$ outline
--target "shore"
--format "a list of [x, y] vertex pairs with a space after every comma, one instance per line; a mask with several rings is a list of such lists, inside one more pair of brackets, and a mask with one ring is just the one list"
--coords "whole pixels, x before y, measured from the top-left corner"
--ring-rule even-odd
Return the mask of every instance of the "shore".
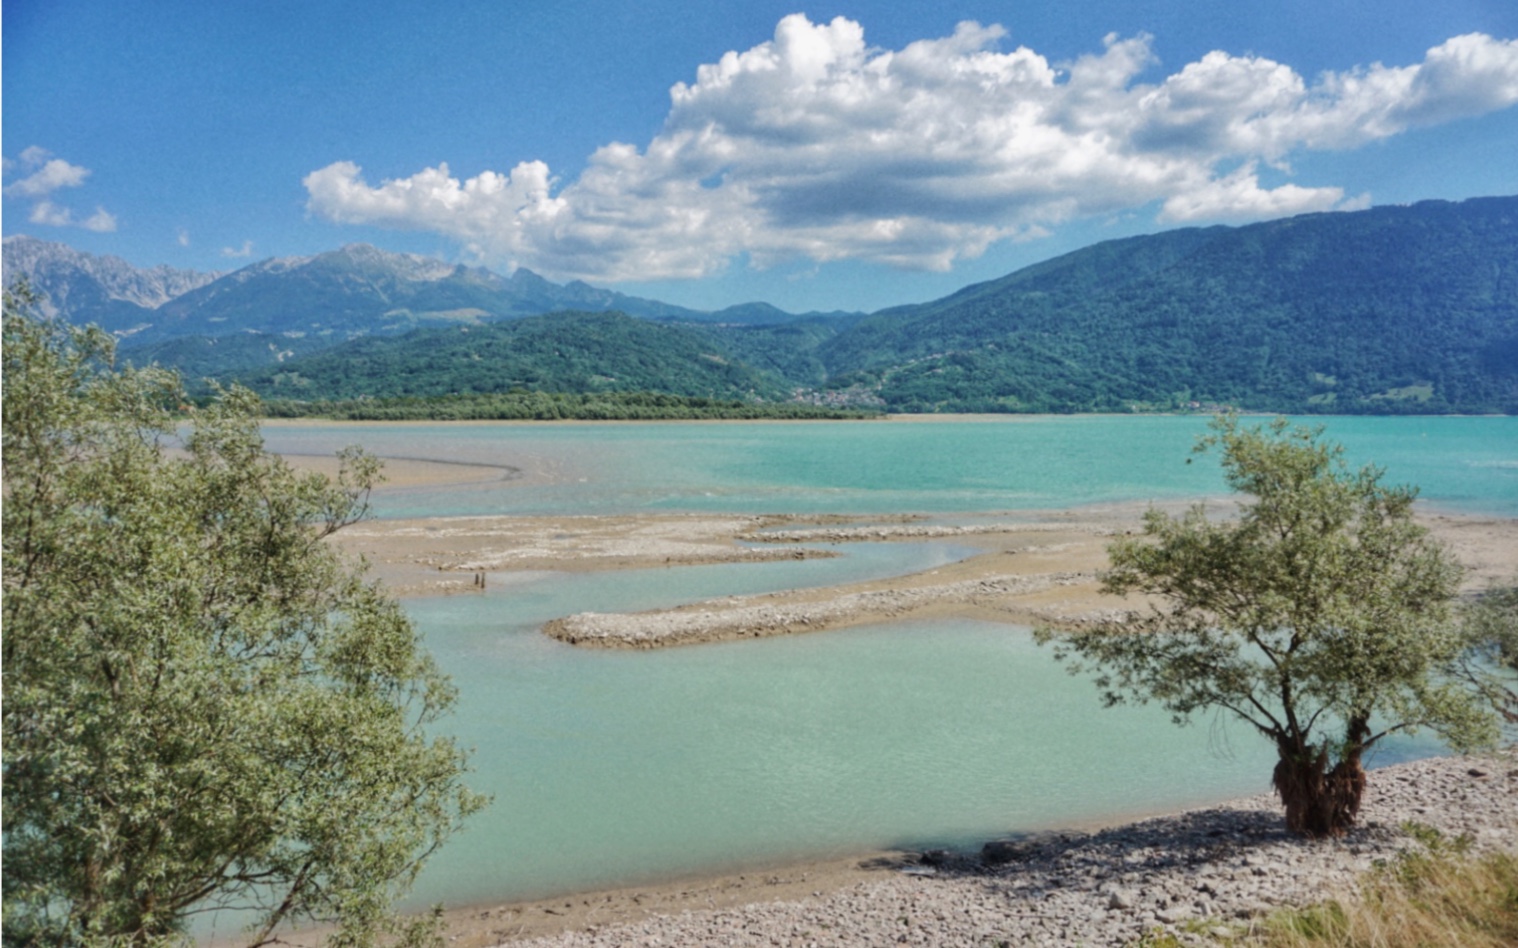
[[[481, 589], [491, 573], [516, 570], [585, 571], [832, 557], [841, 543], [941, 540], [981, 550], [978, 554], [932, 570], [859, 583], [713, 599], [666, 609], [634, 613], [584, 613], [560, 617], [544, 626], [546, 635], [583, 647], [646, 648], [818, 631], [909, 617], [958, 616], [1016, 623], [1073, 626], [1114, 618], [1146, 604], [1102, 594], [1099, 574], [1106, 566], [1106, 547], [1115, 537], [1141, 531], [1142, 506], [1124, 505], [1083, 510], [988, 514], [960, 517], [953, 524], [914, 517], [680, 515], [467, 517], [365, 522], [336, 535], [337, 544], [370, 560], [375, 574], [399, 596], [467, 594]], [[1430, 513], [1419, 518], [1467, 566], [1466, 589], [1479, 590], [1518, 575], [1518, 520]]]
[[1473, 852], [1518, 850], [1518, 758], [1507, 756], [1429, 759], [1372, 770], [1359, 824], [1341, 840], [1309, 841], [1285, 833], [1279, 803], [1269, 794], [1112, 826], [1083, 828], [989, 843], [979, 852], [884, 853], [526, 902], [458, 908], [445, 913], [445, 939], [460, 948], [510, 944], [517, 948], [596, 948], [627, 945], [850, 945], [1127, 945], [1152, 932], [1236, 932], [1278, 907], [1353, 896], [1358, 880], [1376, 864], [1420, 847], [1408, 829], [1430, 826], [1448, 840], [1468, 836]]
[[[874, 853], [520, 903], [475, 905], [446, 912], [446, 938], [460, 948], [506, 943], [531, 945], [722, 944], [1127, 944], [1156, 929], [1240, 924], [1278, 904], [1301, 904], [1350, 890], [1360, 872], [1414, 844], [1398, 827], [1412, 819], [1452, 836], [1470, 832], [1479, 848], [1518, 849], [1518, 761], [1443, 758], [1373, 771], [1360, 826], [1343, 840], [1312, 844], [1284, 835], [1278, 803], [1269, 795], [1102, 829], [1088, 828], [991, 845], [985, 853]], [[711, 600], [653, 612], [562, 616], [544, 631], [579, 647], [647, 648], [762, 635], [794, 634], [906, 617], [965, 616], [1024, 624], [1091, 622], [1143, 604], [1101, 595], [1099, 577], [1112, 538], [1141, 529], [1142, 504], [1067, 511], [985, 513], [951, 518], [821, 516], [655, 515], [437, 518], [365, 522], [336, 535], [339, 546], [368, 557], [378, 578], [403, 596], [473, 594], [491, 574], [519, 570], [619, 570], [837, 555], [839, 543], [941, 540], [980, 551], [934, 570], [860, 583]], [[1423, 511], [1419, 519], [1468, 566], [1467, 589], [1480, 589], [1518, 574], [1518, 521]], [[508, 471], [480, 466], [388, 463], [392, 486], [464, 484], [513, 476]]]

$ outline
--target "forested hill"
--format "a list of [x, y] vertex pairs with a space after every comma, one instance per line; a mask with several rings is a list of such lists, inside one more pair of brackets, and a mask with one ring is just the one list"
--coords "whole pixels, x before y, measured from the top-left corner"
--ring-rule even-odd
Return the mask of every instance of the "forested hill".
[[1310, 215], [1236, 228], [1189, 229], [1098, 244], [924, 305], [882, 311], [818, 345], [816, 354], [834, 386], [851, 383], [875, 390], [893, 410], [1069, 411], [1182, 406], [1192, 401], [1280, 411], [1387, 412], [1518, 411], [1518, 198], [1505, 197]]
[[325, 399], [417, 397], [521, 391], [560, 392], [658, 392], [693, 397], [783, 401], [791, 395], [788, 384], [779, 376], [756, 369], [736, 359], [697, 328], [662, 325], [617, 313], [567, 312], [471, 326], [418, 330], [402, 336], [362, 338], [243, 377], [241, 381], [268, 398]]

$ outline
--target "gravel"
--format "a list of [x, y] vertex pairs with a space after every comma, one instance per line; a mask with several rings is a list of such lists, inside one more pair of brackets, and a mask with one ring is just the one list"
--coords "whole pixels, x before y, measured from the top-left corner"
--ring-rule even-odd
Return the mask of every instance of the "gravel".
[[1301, 905], [1352, 892], [1358, 879], [1376, 864], [1419, 846], [1402, 828], [1410, 820], [1450, 836], [1469, 835], [1474, 850], [1518, 850], [1518, 758], [1430, 758], [1373, 771], [1358, 826], [1341, 839], [1313, 842], [1287, 835], [1276, 799], [1267, 795], [1085, 834], [1069, 832], [991, 842], [977, 855], [934, 851], [885, 880], [860, 884], [805, 901], [761, 903], [734, 909], [694, 911], [511, 944], [518, 946], [824, 946], [1127, 945], [1155, 931], [1175, 933], [1183, 942], [1202, 941], [1198, 933], [1234, 925], [1284, 904]]

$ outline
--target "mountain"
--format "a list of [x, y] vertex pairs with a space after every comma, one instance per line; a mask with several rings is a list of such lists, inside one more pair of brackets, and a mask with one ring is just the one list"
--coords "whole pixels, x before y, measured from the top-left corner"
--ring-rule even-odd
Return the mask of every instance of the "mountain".
[[162, 304], [152, 336], [215, 335], [234, 327], [239, 331], [333, 336], [335, 341], [368, 334], [392, 334], [427, 325], [472, 324], [491, 319], [516, 318], [565, 308], [624, 309], [648, 318], [688, 318], [697, 314], [681, 308], [598, 289], [579, 282], [561, 286], [522, 268], [507, 278], [487, 269], [450, 264], [412, 254], [390, 253], [362, 243], [309, 257], [277, 258], [253, 264]]
[[41, 295], [40, 312], [76, 323], [93, 322], [112, 332], [126, 335], [154, 321], [153, 311], [170, 300], [216, 280], [221, 274], [182, 270], [161, 265], [144, 271], [115, 256], [96, 256], [56, 243], [16, 234], [3, 239], [3, 281], [6, 286], [23, 277]]
[[[651, 390], [680, 395], [812, 400], [834, 405], [869, 404], [900, 412], [973, 411], [1043, 412], [1168, 410], [1228, 405], [1250, 410], [1302, 413], [1518, 412], [1518, 197], [1497, 197], [1302, 216], [1239, 227], [1190, 228], [1099, 243], [933, 301], [869, 314], [787, 314], [759, 302], [705, 314], [574, 283], [561, 287], [523, 269], [507, 276], [359, 245], [311, 257], [263, 261], [168, 298], [171, 271], [134, 297], [95, 276], [66, 285], [65, 304], [102, 297], [134, 335], [123, 348], [126, 358], [179, 366], [191, 377], [241, 378], [269, 396], [320, 398], [533, 390], [571, 392]], [[603, 311], [629, 308], [638, 319]]]
[[788, 384], [776, 374], [755, 369], [735, 358], [699, 328], [657, 323], [617, 313], [566, 312], [477, 325], [419, 329], [403, 336], [354, 339], [312, 355], [243, 376], [240, 381], [268, 398], [331, 399], [401, 397], [496, 393], [518, 390], [553, 392], [624, 392], [655, 391], [682, 396], [782, 400], [790, 395]]
[[392, 335], [423, 327], [477, 324], [560, 311], [618, 311], [646, 319], [685, 324], [743, 324], [781, 322], [797, 318], [766, 304], [754, 303], [709, 313], [610, 291], [578, 281], [559, 285], [523, 268], [506, 277], [487, 269], [451, 264], [413, 254], [390, 253], [362, 243], [307, 257], [270, 258], [225, 274], [204, 274], [161, 267], [140, 271], [116, 257], [94, 257], [61, 245], [18, 235], [4, 239], [5, 280], [23, 276], [43, 294], [42, 311], [78, 323], [95, 322], [121, 337], [123, 356], [140, 365], [155, 362], [180, 369], [188, 378], [237, 374], [366, 335]]
[[1196, 402], [1289, 412], [1518, 412], [1518, 197], [1501, 197], [1308, 215], [1245, 226], [1182, 230], [1097, 244], [926, 304], [884, 310], [819, 343], [815, 352], [833, 387], [862, 386], [897, 411], [1070, 411], [1184, 407]]

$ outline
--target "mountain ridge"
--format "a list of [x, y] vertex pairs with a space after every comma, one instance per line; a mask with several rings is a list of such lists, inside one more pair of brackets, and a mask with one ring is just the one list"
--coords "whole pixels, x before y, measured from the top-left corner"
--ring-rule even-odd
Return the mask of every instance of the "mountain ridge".
[[393, 333], [428, 325], [445, 325], [537, 315], [557, 310], [620, 311], [647, 319], [699, 323], [795, 318], [763, 303], [742, 304], [712, 313], [628, 295], [577, 281], [559, 285], [523, 267], [506, 277], [492, 270], [356, 243], [312, 255], [265, 258], [224, 274], [181, 271], [164, 266], [141, 271], [117, 257], [97, 257], [58, 243], [17, 234], [4, 239], [4, 281], [24, 277], [43, 295], [42, 312], [77, 322], [96, 322], [133, 346], [159, 344], [180, 336], [221, 336], [241, 331], [299, 338], [324, 334], [333, 342], [373, 333]]
[[[1236, 227], [1186, 228], [1096, 243], [930, 301], [871, 312], [790, 315], [760, 302], [704, 314], [647, 300], [635, 324], [585, 318], [589, 312], [619, 312], [632, 298], [579, 283], [561, 286], [523, 269], [506, 278], [492, 271], [354, 245], [305, 258], [273, 258], [199, 285], [151, 311], [181, 331], [139, 332], [122, 349], [132, 359], [177, 365], [189, 373], [239, 379], [278, 397], [370, 397], [500, 389], [491, 372], [520, 386], [621, 387], [632, 377], [671, 393], [864, 404], [901, 412], [1174, 410], [1214, 404], [1286, 412], [1518, 412], [1518, 197], [1492, 197], [1304, 215]], [[613, 336], [670, 376], [631, 367], [603, 339]], [[344, 372], [345, 357], [386, 365], [403, 386], [379, 372]], [[475, 328], [488, 353], [436, 330]], [[535, 352], [531, 366], [501, 340], [509, 336]], [[523, 318], [540, 320], [514, 334], [489, 328]], [[256, 322], [270, 311], [296, 312], [296, 320]], [[730, 366], [719, 385], [701, 360]], [[272, 385], [275, 376], [305, 380], [297, 387]], [[577, 352], [572, 373], [554, 361]], [[694, 363], [681, 369], [659, 347]], [[430, 364], [447, 383], [423, 379]], [[447, 343], [449, 359], [428, 350]]]

